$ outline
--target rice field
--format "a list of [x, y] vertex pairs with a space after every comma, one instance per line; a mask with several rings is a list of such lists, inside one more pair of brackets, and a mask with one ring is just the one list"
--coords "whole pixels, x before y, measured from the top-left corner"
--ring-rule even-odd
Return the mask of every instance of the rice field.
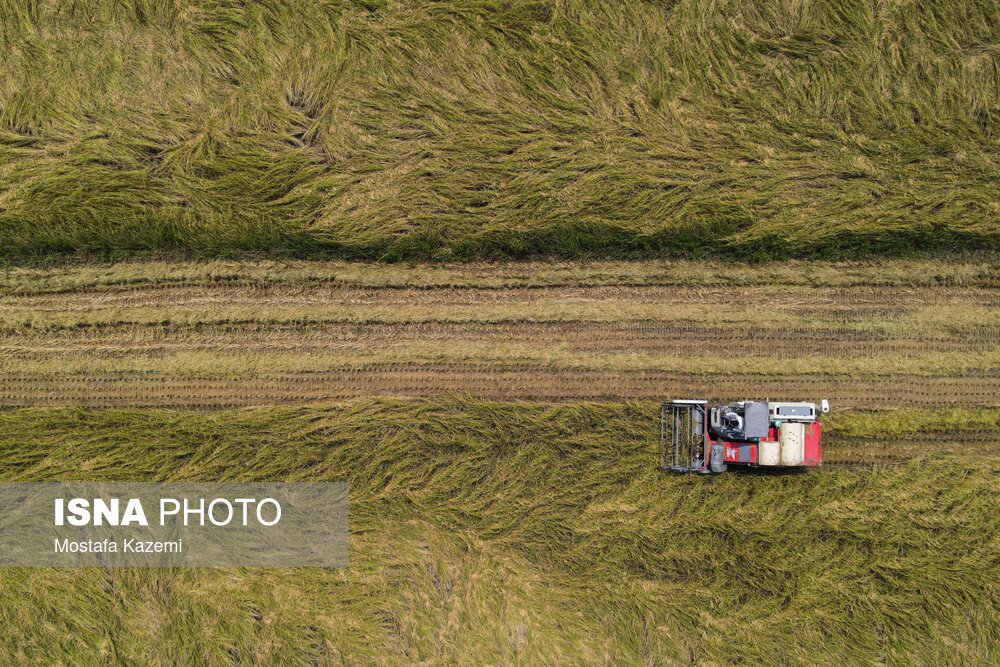
[[[663, 262], [396, 267], [379, 274], [366, 265], [335, 263], [262, 263], [73, 265], [7, 271], [0, 301], [0, 407], [161, 408], [208, 411], [377, 397], [429, 397], [452, 393], [478, 400], [569, 402], [648, 401], [681, 396], [726, 401], [747, 398], [830, 400], [836, 410], [994, 408], [1000, 395], [1000, 295], [995, 264], [898, 261], [878, 264], [722, 265]], [[827, 461], [846, 464], [908, 459], [900, 453], [925, 450], [895, 438], [857, 441], [830, 433]], [[949, 438], [926, 437], [926, 451], [947, 447], [987, 446], [992, 430]]]
[[167, 251], [207, 258], [253, 251], [267, 255], [434, 261], [535, 257], [622, 257], [841, 258], [994, 250], [1000, 238], [998, 143], [1000, 7], [995, 0], [888, 2], [765, 0], [624, 0], [619, 2], [508, 0], [267, 0], [263, 2], [6, 0], [0, 4], [0, 259], [17, 260], [76, 254], [111, 259]]
[[[994, 262], [969, 260], [721, 264], [674, 261], [377, 266], [330, 261], [67, 263], [10, 268], [0, 273], [0, 479], [7, 481], [337, 480], [351, 483], [350, 567], [340, 569], [116, 570], [0, 569], [0, 662], [203, 664], [605, 663], [991, 664], [1000, 656], [1000, 504], [994, 482], [1000, 470], [1000, 270]], [[824, 417], [824, 468], [804, 474], [745, 472], [710, 478], [667, 474], [657, 469], [659, 400], [689, 397], [830, 400], [834, 409]]]
[[[351, 480], [351, 567], [340, 569], [57, 570], [0, 569], [0, 655], [5, 662], [264, 664], [483, 662], [502, 664], [849, 663], [991, 664], [997, 660], [1000, 635], [998, 495], [1000, 410], [970, 408], [830, 413], [827, 427], [842, 437], [965, 443], [964, 447], [911, 451], [898, 465], [827, 470], [803, 474], [730, 474], [712, 478], [665, 474], [655, 468], [655, 402], [551, 404], [440, 397], [357, 399], [324, 405], [258, 408], [215, 413], [143, 409], [33, 409], [0, 411], [0, 476], [6, 480]], [[993, 442], [981, 451], [977, 438]]]
[[[89, 569], [0, 568], [0, 664], [130, 665], [537, 664], [1000, 664], [1000, 134], [1000, 2], [805, 0], [266, 0], [255, 2], [188, 0], [0, 0], [0, 481], [347, 481], [350, 485], [350, 568]], [[810, 472], [749, 470], [708, 477], [657, 470], [658, 403], [666, 398], [831, 400], [823, 426], [824, 467]]]

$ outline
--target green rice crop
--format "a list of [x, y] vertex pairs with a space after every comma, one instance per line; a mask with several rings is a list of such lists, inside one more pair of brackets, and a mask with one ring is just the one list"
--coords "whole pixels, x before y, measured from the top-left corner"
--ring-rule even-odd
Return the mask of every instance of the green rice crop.
[[995, 0], [923, 0], [911, 2], [687, 0], [599, 2], [591, 0], [361, 0], [233, 2], [76, 0], [68, 2], [0, 1], [0, 256], [7, 261], [74, 252], [112, 258], [167, 250], [212, 257], [244, 252], [389, 260], [499, 258], [547, 255], [826, 257], [947, 252], [995, 248], [1000, 238], [998, 150], [1000, 7]]
[[[996, 456], [953, 450], [889, 468], [776, 474], [674, 475], [656, 470], [657, 409], [653, 403], [556, 405], [482, 402], [447, 396], [431, 400], [362, 400], [327, 406], [257, 409], [208, 415], [165, 411], [36, 409], [0, 412], [0, 478], [7, 480], [347, 480], [351, 486], [351, 566], [344, 569], [53, 570], [0, 568], [0, 654], [4, 662], [271, 664], [454, 662], [525, 664], [551, 663], [992, 664], [1000, 655], [1000, 512], [995, 483], [1000, 464]], [[828, 432], [920, 438], [945, 432], [997, 428], [997, 410], [963, 410], [830, 413]]]

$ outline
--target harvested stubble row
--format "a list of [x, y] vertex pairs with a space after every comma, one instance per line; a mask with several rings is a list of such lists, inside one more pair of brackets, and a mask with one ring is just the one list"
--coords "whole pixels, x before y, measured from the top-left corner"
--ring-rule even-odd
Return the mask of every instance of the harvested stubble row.
[[209, 410], [377, 395], [423, 396], [452, 391], [493, 399], [528, 398], [552, 401], [696, 396], [725, 400], [750, 396], [777, 398], [829, 398], [840, 408], [995, 406], [1000, 390], [1000, 301], [993, 264], [917, 263], [878, 266], [807, 264], [790, 271], [784, 264], [752, 267], [657, 263], [547, 264], [460, 268], [388, 267], [383, 272], [352, 264], [146, 264], [9, 271], [0, 280], [1, 406], [168, 407]]
[[335, 349], [371, 350], [423, 343], [481, 343], [536, 346], [556, 340], [567, 349], [584, 352], [656, 352], [678, 356], [703, 355], [764, 356], [776, 358], [837, 354], [852, 356], [918, 355], [933, 352], [962, 352], [991, 351], [1000, 347], [1000, 328], [985, 326], [965, 329], [959, 337], [914, 336], [901, 339], [880, 331], [842, 328], [765, 328], [754, 325], [732, 329], [651, 321], [617, 322], [534, 322], [512, 321], [491, 323], [426, 322], [391, 324], [279, 324], [246, 323], [191, 326], [168, 324], [120, 324], [111, 326], [50, 330], [20, 329], [0, 333], [0, 345], [9, 356], [19, 358], [38, 358], [63, 355], [70, 350], [99, 358], [138, 354], [155, 357], [183, 350], [227, 351], [240, 349], [316, 351]]
[[724, 401], [743, 396], [782, 398], [824, 396], [843, 408], [893, 408], [903, 405], [925, 408], [952, 406], [993, 406], [1000, 395], [1000, 377], [909, 377], [869, 379], [804, 376], [777, 377], [742, 375], [691, 375], [656, 372], [597, 371], [585, 369], [556, 370], [528, 365], [508, 367], [493, 365], [453, 364], [416, 365], [386, 364], [370, 368], [348, 368], [251, 378], [189, 377], [181, 375], [153, 373], [82, 374], [5, 374], [0, 389], [0, 400], [4, 407], [69, 406], [96, 408], [127, 406], [213, 410], [276, 404], [294, 404], [366, 396], [429, 396], [441, 393], [464, 393], [481, 399], [526, 398], [548, 401], [603, 400], [630, 398], [654, 398], [666, 395], [703, 397]]

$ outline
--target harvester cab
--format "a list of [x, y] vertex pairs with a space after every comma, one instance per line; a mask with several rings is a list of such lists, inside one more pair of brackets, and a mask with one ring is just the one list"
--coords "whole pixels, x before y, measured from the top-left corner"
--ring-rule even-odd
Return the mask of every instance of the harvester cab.
[[830, 410], [826, 399], [819, 404], [804, 402], [745, 401], [710, 406], [707, 400], [675, 400], [662, 403], [661, 415], [660, 467], [674, 471], [709, 473], [725, 472], [730, 464], [752, 467], [820, 467], [822, 462], [820, 414]]

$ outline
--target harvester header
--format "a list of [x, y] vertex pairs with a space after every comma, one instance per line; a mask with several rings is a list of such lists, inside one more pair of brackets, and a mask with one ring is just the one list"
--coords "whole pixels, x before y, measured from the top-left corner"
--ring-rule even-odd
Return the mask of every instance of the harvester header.
[[825, 398], [819, 405], [807, 402], [741, 401], [723, 405], [710, 406], [707, 400], [674, 400], [663, 403], [661, 410], [661, 430], [660, 467], [677, 471], [707, 473], [725, 472], [731, 463], [751, 467], [819, 467], [822, 463], [820, 413], [830, 410]]

